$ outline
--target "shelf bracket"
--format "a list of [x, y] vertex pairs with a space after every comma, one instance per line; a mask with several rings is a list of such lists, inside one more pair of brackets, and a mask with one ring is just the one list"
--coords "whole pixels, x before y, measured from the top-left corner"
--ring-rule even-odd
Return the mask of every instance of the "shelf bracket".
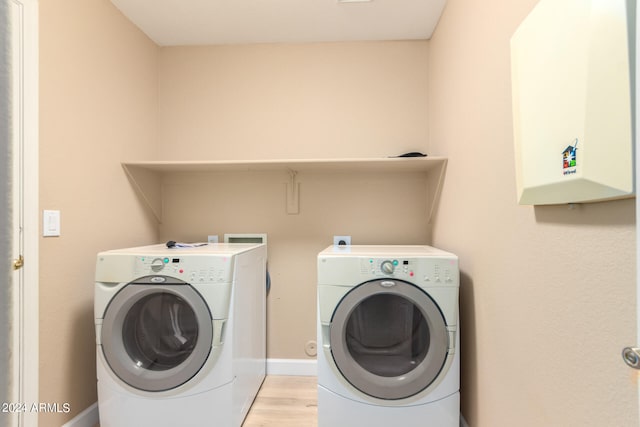
[[289, 177], [289, 182], [286, 183], [286, 210], [287, 214], [291, 215], [295, 215], [299, 214], [299, 193], [300, 185], [296, 178], [297, 176], [297, 171], [289, 169], [288, 171]]
[[135, 189], [151, 212], [158, 223], [162, 223], [162, 199], [161, 180], [159, 172], [153, 171], [140, 167], [131, 166], [123, 164], [123, 167], [130, 181]]
[[427, 173], [429, 185], [429, 190], [427, 195], [429, 208], [428, 217], [428, 224], [433, 224], [440, 198], [442, 187], [443, 187], [447, 164], [447, 159], [443, 159], [438, 168], [435, 169]]

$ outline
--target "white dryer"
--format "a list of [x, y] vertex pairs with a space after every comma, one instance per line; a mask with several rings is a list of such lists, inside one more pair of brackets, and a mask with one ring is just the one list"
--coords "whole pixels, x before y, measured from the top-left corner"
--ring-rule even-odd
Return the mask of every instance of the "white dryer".
[[459, 427], [459, 366], [458, 305], [459, 281], [458, 258], [453, 254], [427, 246], [331, 246], [318, 254], [318, 427], [363, 427], [414, 426]]
[[262, 244], [207, 244], [198, 247], [174, 248], [158, 245], [101, 252], [97, 257], [95, 284], [95, 312], [98, 400], [101, 427], [188, 427], [221, 426], [236, 427], [241, 425], [264, 379], [266, 366], [265, 325], [265, 273], [266, 247]]

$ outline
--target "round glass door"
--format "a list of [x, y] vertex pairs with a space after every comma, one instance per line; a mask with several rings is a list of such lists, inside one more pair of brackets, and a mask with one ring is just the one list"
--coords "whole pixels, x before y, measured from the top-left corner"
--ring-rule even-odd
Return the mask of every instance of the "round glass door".
[[333, 314], [330, 329], [331, 351], [335, 362], [342, 375], [355, 387], [362, 392], [373, 397], [389, 400], [403, 399], [415, 395], [429, 386], [439, 375], [445, 363], [448, 351], [448, 335], [444, 318], [435, 302], [423, 291], [410, 283], [397, 280], [374, 280], [355, 287], [341, 300]]
[[186, 382], [198, 372], [206, 361], [211, 349], [213, 333], [211, 317], [206, 304], [198, 292], [188, 284], [167, 277], [162, 285], [156, 284], [159, 276], [152, 276], [156, 282], [152, 285], [142, 280], [127, 285], [113, 298], [106, 310], [102, 330], [102, 347], [107, 362], [115, 374], [122, 380], [131, 386], [144, 391], [160, 391], [174, 388]]

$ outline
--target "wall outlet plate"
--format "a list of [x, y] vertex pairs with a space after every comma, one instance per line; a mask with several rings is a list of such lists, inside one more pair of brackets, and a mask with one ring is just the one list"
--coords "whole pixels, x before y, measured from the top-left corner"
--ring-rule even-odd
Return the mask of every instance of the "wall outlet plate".
[[218, 235], [208, 235], [207, 239], [208, 243], [217, 243], [219, 242], [218, 237]]
[[342, 246], [347, 245], [347, 246], [351, 245], [351, 236], [333, 236], [333, 245], [338, 246]]

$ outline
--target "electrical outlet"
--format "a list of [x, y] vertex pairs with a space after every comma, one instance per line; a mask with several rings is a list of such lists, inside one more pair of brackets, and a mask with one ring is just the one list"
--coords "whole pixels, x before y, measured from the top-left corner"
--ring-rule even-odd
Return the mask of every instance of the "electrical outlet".
[[218, 235], [208, 235], [208, 240], [207, 238], [208, 243], [218, 243]]
[[333, 236], [333, 244], [336, 246], [347, 246], [351, 245], [351, 236]]

